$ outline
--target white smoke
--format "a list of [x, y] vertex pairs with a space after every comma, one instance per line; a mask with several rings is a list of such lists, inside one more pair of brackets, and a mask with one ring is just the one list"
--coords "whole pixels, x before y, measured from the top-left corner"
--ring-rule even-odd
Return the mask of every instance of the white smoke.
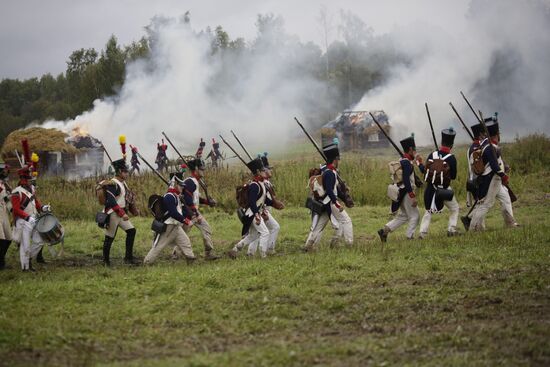
[[[264, 47], [246, 57], [236, 57], [229, 53], [225, 57], [233, 57], [237, 64], [222, 70], [224, 60], [211, 56], [211, 39], [203, 33], [194, 32], [188, 24], [180, 20], [155, 17], [150, 27], [152, 31], [152, 53], [149, 60], [141, 60], [129, 65], [124, 85], [115, 98], [95, 101], [93, 109], [70, 121], [47, 121], [44, 127], [54, 127], [68, 131], [77, 124], [102, 141], [108, 149], [114, 152], [119, 151], [117, 135], [126, 134], [128, 144], [135, 145], [150, 161], [154, 160], [156, 143], [161, 141], [161, 132], [165, 131], [183, 154], [195, 154], [200, 138], [207, 140], [206, 153], [210, 150], [210, 139], [222, 134], [229, 141], [229, 129], [234, 130], [248, 147], [252, 155], [284, 144], [286, 138], [297, 129], [292, 117], [303, 112], [303, 106], [312, 105], [307, 100], [318, 94], [317, 90], [323, 90], [319, 82], [305, 76], [297, 76], [296, 72], [288, 72], [306, 55], [288, 54], [298, 49], [291, 46], [299, 42], [290, 38], [286, 39], [285, 47]], [[175, 157], [175, 152], [169, 147], [169, 156]]]
[[497, 111], [504, 140], [510, 140], [516, 134], [522, 135], [535, 132], [550, 132], [550, 69], [547, 64], [550, 59], [550, 14], [548, 2], [533, 0], [526, 1], [504, 0], [497, 1], [472, 0], [463, 29], [445, 29], [425, 24], [416, 24], [395, 30], [389, 35], [394, 47], [406, 55], [410, 63], [394, 69], [389, 80], [380, 87], [368, 92], [354, 108], [358, 110], [384, 109], [399, 132], [393, 134], [398, 141], [414, 131], [418, 144], [432, 144], [424, 103], [428, 102], [437, 137], [441, 129], [452, 126], [459, 131], [459, 139], [466, 142], [469, 138], [447, 103], [452, 102], [468, 125], [476, 123], [475, 118], [459, 94], [462, 90], [476, 109], [480, 109], [487, 116]]

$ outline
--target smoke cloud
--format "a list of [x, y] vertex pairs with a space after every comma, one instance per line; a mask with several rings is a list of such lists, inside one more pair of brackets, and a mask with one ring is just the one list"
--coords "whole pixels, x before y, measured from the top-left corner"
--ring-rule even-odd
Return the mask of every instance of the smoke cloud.
[[[435, 129], [439, 130], [451, 126], [461, 132], [462, 127], [447, 103], [453, 102], [468, 126], [477, 122], [458, 92], [463, 91], [475, 108], [480, 109], [486, 117], [497, 112], [504, 140], [511, 140], [516, 134], [523, 135], [535, 132], [550, 133], [550, 69], [547, 64], [550, 59], [550, 11], [548, 2], [533, 0], [519, 2], [512, 0], [493, 1], [487, 0], [473, 0], [468, 11], [464, 29], [445, 29], [425, 24], [419, 24], [394, 30], [389, 37], [394, 46], [407, 56], [409, 62], [395, 67], [386, 83], [366, 93], [354, 109], [384, 109], [401, 133], [394, 133], [396, 139], [401, 139], [414, 132], [419, 144], [432, 145], [424, 103], [428, 102]], [[468, 136], [462, 131], [457, 139], [467, 142]]]
[[[313, 44], [304, 44], [283, 32], [266, 32], [247, 53], [245, 58], [237, 52], [226, 52], [218, 57], [212, 57], [211, 39], [207, 34], [194, 31], [188, 24], [180, 20], [156, 17], [149, 27], [153, 41], [150, 59], [136, 61], [128, 66], [125, 83], [116, 97], [95, 101], [94, 108], [71, 121], [47, 121], [46, 126], [69, 130], [78, 124], [105, 143], [110, 150], [118, 151], [116, 135], [125, 134], [129, 143], [138, 147], [143, 154], [152, 159], [162, 131], [166, 132], [183, 152], [193, 154], [200, 139], [218, 138], [219, 132], [227, 136], [232, 128], [254, 152], [285, 147], [290, 138], [301, 134], [293, 121], [293, 116], [307, 116], [331, 102], [327, 86], [301, 67], [316, 62], [320, 73], [324, 72], [321, 49]], [[488, 115], [498, 112], [505, 140], [532, 132], [550, 132], [550, 70], [547, 63], [550, 57], [550, 14], [548, 3], [542, 0], [514, 1], [472, 0], [462, 29], [445, 29], [425, 22], [394, 29], [387, 34], [375, 36], [372, 41], [372, 61], [376, 64], [376, 53], [398, 54], [400, 62], [386, 66], [384, 83], [366, 93], [359, 103], [350, 107], [356, 110], [384, 110], [395, 127], [393, 136], [398, 140], [414, 131], [419, 144], [432, 145], [423, 102], [428, 102], [436, 131], [453, 125], [459, 132], [459, 140], [468, 141], [448, 103], [453, 102], [469, 126], [476, 121], [458, 93], [462, 90], [474, 105]]]
[[[155, 17], [149, 27], [152, 41], [151, 59], [138, 61], [128, 66], [125, 83], [116, 98], [94, 101], [94, 109], [79, 116], [73, 121], [48, 121], [45, 127], [55, 127], [68, 130], [78, 125], [102, 141], [110, 150], [117, 151], [117, 136], [125, 133], [129, 144], [135, 145], [150, 158], [154, 157], [157, 142], [161, 140], [164, 130], [182, 153], [194, 154], [201, 137], [208, 142], [222, 133], [228, 141], [229, 129], [234, 130], [254, 154], [276, 146], [284, 146], [287, 137], [297, 129], [292, 117], [305, 112], [315, 96], [322, 96], [324, 89], [322, 83], [300, 73], [299, 65], [306, 63], [308, 55], [295, 39], [287, 36], [282, 32], [271, 32], [268, 28], [254, 51], [243, 50], [249, 54], [242, 58], [238, 51], [225, 53], [219, 57], [212, 57], [211, 40], [207, 33], [193, 31], [189, 24], [181, 20]], [[312, 46], [312, 52], [320, 54], [320, 49]], [[278, 47], [278, 43], [284, 43], [285, 47]]]

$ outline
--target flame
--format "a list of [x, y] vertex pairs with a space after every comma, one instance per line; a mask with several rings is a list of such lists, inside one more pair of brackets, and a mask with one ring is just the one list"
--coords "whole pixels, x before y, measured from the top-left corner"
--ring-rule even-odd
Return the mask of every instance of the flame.
[[88, 131], [81, 126], [78, 125], [71, 129], [71, 136], [74, 137], [83, 137], [88, 136], [90, 135]]

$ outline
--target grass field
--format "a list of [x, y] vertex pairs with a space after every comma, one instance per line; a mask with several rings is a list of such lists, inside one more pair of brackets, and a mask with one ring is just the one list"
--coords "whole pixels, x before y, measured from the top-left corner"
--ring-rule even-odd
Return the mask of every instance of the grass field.
[[[64, 258], [54, 259], [46, 252], [47, 263], [31, 274], [20, 272], [17, 252], [11, 247], [8, 258], [10, 269], [0, 272], [0, 365], [12, 366], [25, 365], [203, 366], [376, 365], [550, 365], [550, 216], [548, 172], [541, 169], [513, 180], [522, 194], [515, 208], [516, 217], [523, 227], [506, 230], [497, 207], [489, 215], [486, 232], [446, 238], [446, 213], [434, 218], [429, 239], [405, 241], [403, 229], [392, 235], [383, 247], [375, 233], [388, 219], [388, 205], [364, 205], [348, 210], [354, 222], [355, 242], [353, 248], [329, 249], [328, 242], [332, 229], [327, 229], [319, 252], [308, 254], [299, 252], [309, 229], [308, 211], [295, 205], [274, 214], [282, 226], [276, 255], [264, 260], [241, 257], [235, 261], [225, 258], [213, 262], [199, 261], [191, 265], [182, 260], [171, 260], [168, 249], [157, 264], [149, 267], [129, 267], [122, 265], [124, 246], [123, 235], [117, 238], [112, 250], [113, 268], [101, 267], [102, 233], [91, 220], [63, 219], [67, 234]], [[236, 217], [220, 209], [206, 214], [214, 230], [214, 242], [218, 253], [226, 250], [240, 238], [240, 227]], [[136, 253], [142, 258], [151, 246], [150, 219], [144, 217], [132, 219], [137, 228]], [[191, 238], [197, 255], [204, 254], [198, 232], [193, 229]], [[385, 177], [385, 171], [372, 173]]]

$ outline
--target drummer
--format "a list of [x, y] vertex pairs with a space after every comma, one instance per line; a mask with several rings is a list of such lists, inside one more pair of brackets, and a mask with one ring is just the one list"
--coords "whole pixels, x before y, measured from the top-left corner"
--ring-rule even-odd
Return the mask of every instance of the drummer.
[[14, 241], [20, 243], [20, 256], [21, 266], [23, 271], [34, 271], [31, 261], [31, 258], [36, 256], [42, 248], [43, 244], [41, 237], [34, 229], [38, 213], [43, 211], [50, 212], [50, 205], [42, 205], [36, 196], [35, 186], [32, 183], [32, 174], [30, 166], [24, 166], [18, 170], [19, 180], [19, 184], [12, 192], [11, 200], [15, 225], [14, 237]]
[[10, 210], [9, 206], [11, 191], [8, 181], [9, 167], [6, 163], [0, 163], [0, 270], [5, 269], [5, 257], [12, 239], [12, 233], [10, 221]]

